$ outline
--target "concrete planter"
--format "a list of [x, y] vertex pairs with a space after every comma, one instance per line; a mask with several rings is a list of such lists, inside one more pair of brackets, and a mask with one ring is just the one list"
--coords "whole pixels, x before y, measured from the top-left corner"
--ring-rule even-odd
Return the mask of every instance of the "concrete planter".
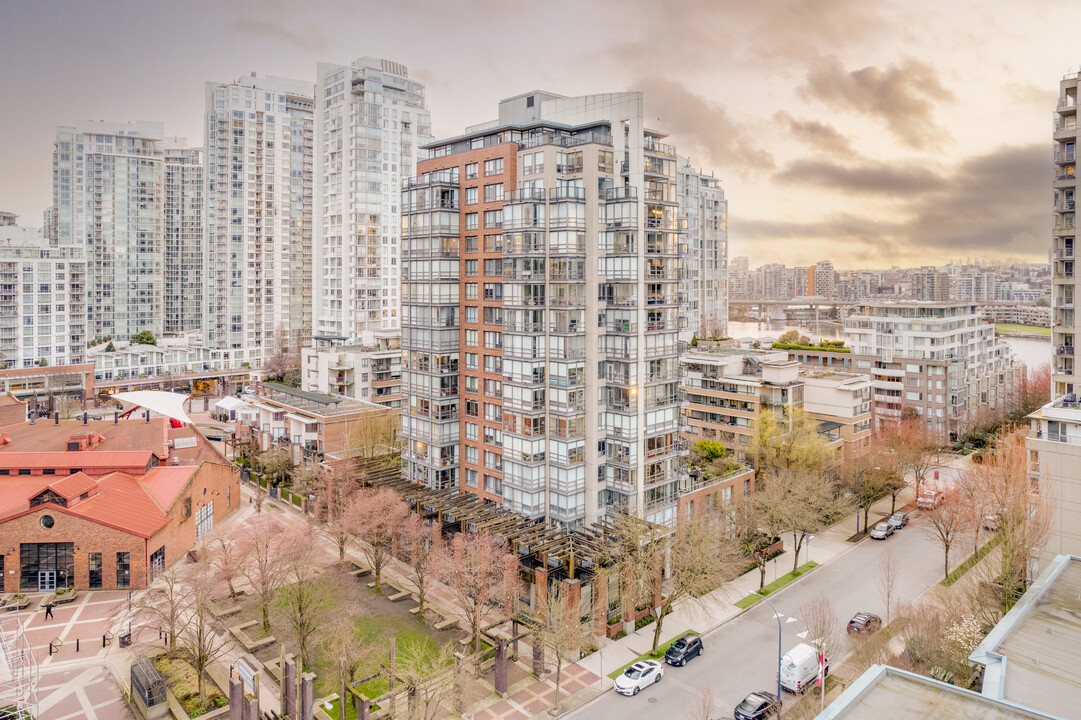
[[51, 599], [54, 605], [64, 604], [71, 602], [77, 597], [78, 593], [74, 588], [70, 588], [62, 593], [54, 592]]

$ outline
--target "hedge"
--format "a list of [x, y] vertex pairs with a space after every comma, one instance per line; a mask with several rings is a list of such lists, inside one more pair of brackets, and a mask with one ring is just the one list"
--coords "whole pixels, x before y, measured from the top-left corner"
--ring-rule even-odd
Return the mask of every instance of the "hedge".
[[821, 346], [804, 345], [792, 343], [784, 343], [776, 342], [772, 344], [772, 348], [786, 350], [798, 350], [819, 351], [841, 353], [851, 353], [850, 349], [845, 347]]

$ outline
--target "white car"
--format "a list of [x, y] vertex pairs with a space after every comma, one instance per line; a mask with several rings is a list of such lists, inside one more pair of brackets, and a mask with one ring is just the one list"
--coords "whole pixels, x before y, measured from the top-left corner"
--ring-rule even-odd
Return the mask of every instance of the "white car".
[[659, 681], [663, 675], [664, 670], [662, 662], [650, 660], [635, 662], [621, 675], [615, 680], [615, 690], [619, 693], [625, 695], [637, 695], [641, 689]]

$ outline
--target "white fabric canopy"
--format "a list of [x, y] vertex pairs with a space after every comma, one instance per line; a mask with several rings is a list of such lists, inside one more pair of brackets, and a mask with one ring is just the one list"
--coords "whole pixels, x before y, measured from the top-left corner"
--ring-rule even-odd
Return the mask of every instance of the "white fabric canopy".
[[184, 410], [183, 405], [191, 396], [170, 392], [145, 390], [139, 391], [117, 393], [110, 396], [114, 399], [141, 407], [184, 423], [193, 423]]
[[227, 396], [215, 403], [214, 407], [224, 411], [232, 411], [247, 405], [244, 401], [232, 396]]

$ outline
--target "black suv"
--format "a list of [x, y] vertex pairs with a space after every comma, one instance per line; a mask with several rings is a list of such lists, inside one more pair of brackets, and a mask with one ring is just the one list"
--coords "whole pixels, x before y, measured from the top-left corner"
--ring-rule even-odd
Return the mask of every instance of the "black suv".
[[871, 613], [865, 612], [859, 612], [848, 622], [847, 632], [860, 634], [876, 632], [881, 629], [882, 621], [880, 617]]
[[674, 641], [665, 654], [665, 661], [669, 664], [675, 666], [685, 665], [688, 661], [702, 653], [704, 648], [701, 638], [695, 635], [687, 634]]
[[749, 694], [733, 711], [735, 720], [761, 720], [778, 714], [780, 706], [778, 699], [775, 695], [766, 691], [760, 691]]

